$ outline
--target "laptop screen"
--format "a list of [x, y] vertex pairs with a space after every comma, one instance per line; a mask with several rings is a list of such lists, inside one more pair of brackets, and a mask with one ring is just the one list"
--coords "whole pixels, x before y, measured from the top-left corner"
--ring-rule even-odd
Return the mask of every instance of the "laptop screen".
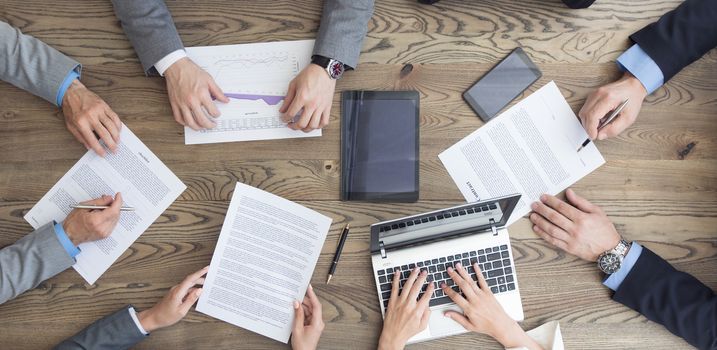
[[498, 228], [505, 225], [521, 196], [518, 194], [484, 201], [471, 203], [445, 209], [378, 223], [371, 226], [371, 249], [372, 253], [380, 251], [379, 241], [381, 242], [386, 250], [399, 248], [411, 245], [447, 238], [452, 236], [491, 230], [491, 224]]

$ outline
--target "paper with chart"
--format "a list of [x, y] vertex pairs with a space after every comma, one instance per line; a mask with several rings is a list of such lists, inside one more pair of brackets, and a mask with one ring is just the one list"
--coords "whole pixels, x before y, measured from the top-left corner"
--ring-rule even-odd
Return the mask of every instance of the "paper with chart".
[[121, 212], [118, 224], [110, 236], [99, 241], [82, 243], [79, 247], [81, 251], [76, 257], [74, 268], [88, 283], [93, 284], [170, 205], [183, 192], [186, 187], [132, 132], [127, 126], [122, 125], [117, 153], [113, 154], [108, 148], [104, 159], [90, 149], [50, 190], [24, 217], [35, 229], [53, 221], [62, 222], [71, 210], [70, 206], [88, 200], [121, 192], [124, 201], [123, 205], [134, 207], [135, 211]]
[[577, 148], [588, 137], [576, 116], [554, 82], [552, 81], [440, 154], [439, 157], [467, 201], [471, 202], [487, 198], [519, 193], [524, 195], [508, 221], [509, 225], [530, 212], [530, 203], [538, 200], [541, 194], [546, 193], [554, 195], [565, 189], [596, 169], [606, 162], [593, 142], [577, 153]]
[[215, 120], [217, 126], [212, 129], [204, 129], [197, 132], [185, 126], [185, 144], [196, 144], [321, 136], [320, 128], [308, 133], [298, 130], [292, 130], [281, 120], [279, 110], [284, 100], [290, 81], [310, 63], [314, 40], [293, 41], [198, 47], [190, 47], [186, 49], [188, 56], [211, 75], [222, 90], [229, 99], [229, 103], [215, 102], [222, 115]]
[[332, 219], [293, 202], [245, 184], [237, 183], [228, 210], [211, 262], [197, 307], [198, 311], [273, 339], [287, 343], [291, 333], [294, 314], [293, 301], [303, 299], [331, 223]]

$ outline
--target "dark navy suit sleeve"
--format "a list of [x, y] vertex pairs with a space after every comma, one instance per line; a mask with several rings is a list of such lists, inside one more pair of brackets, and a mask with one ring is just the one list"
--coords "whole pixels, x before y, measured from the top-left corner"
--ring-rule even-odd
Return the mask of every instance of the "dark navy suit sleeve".
[[676, 335], [683, 338], [692, 345], [700, 349], [717, 349], [717, 300], [714, 291], [691, 275], [677, 270], [666, 261], [648, 249], [643, 247], [642, 253], [633, 267], [615, 293], [613, 299], [637, 311], [650, 320], [660, 324]]
[[630, 36], [658, 65], [663, 73], [665, 82], [669, 80], [682, 69], [698, 59], [717, 45], [717, 0], [686, 0], [674, 10], [665, 14], [656, 22], [652, 23]]

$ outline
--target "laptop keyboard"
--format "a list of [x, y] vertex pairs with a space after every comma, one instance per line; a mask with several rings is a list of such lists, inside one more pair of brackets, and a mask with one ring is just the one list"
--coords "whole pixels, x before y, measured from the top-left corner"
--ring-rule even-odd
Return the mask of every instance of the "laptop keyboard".
[[[396, 271], [401, 273], [400, 285], [401, 289], [413, 269], [418, 266], [421, 270], [427, 270], [427, 282], [434, 282], [435, 290], [429, 302], [430, 307], [449, 303], [453, 302], [440, 288], [440, 284], [444, 283], [460, 294], [460, 289], [448, 275], [447, 268], [452, 266], [459, 261], [472, 277], [473, 281], [477, 281], [476, 272], [473, 267], [474, 263], [478, 262], [483, 275], [491, 291], [496, 294], [515, 290], [515, 276], [507, 244], [495, 247], [477, 250], [473, 250], [458, 254], [438, 257], [405, 265], [398, 266], [377, 271], [382, 305], [386, 310], [391, 293], [393, 276]], [[429, 283], [425, 283], [418, 298], [423, 296]]]

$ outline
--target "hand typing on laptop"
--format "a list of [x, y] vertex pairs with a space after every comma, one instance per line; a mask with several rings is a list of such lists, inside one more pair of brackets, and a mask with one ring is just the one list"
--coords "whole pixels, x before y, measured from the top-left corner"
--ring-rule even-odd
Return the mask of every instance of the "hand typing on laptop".
[[462, 314], [455, 311], [447, 311], [444, 315], [459, 323], [467, 330], [486, 334], [494, 338], [507, 348], [521, 347], [531, 349], [542, 349], [539, 345], [506, 313], [491, 291], [486, 280], [480, 270], [480, 265], [476, 263], [474, 267], [478, 280], [478, 284], [473, 280], [466, 269], [459, 262], [454, 269], [448, 267], [448, 272], [451, 278], [460, 289], [462, 295], [444, 283], [441, 286], [442, 290], [463, 310]]
[[[427, 328], [430, 315], [429, 302], [434, 289], [433, 282], [424, 288], [427, 277], [427, 273], [425, 269], [419, 273], [419, 268], [413, 268], [400, 293], [399, 292], [399, 287], [401, 271], [394, 273], [391, 292], [382, 333], [379, 340], [378, 350], [387, 350], [402, 349], [410, 338]], [[422, 290], [427, 291], [419, 299], [418, 297]]]

